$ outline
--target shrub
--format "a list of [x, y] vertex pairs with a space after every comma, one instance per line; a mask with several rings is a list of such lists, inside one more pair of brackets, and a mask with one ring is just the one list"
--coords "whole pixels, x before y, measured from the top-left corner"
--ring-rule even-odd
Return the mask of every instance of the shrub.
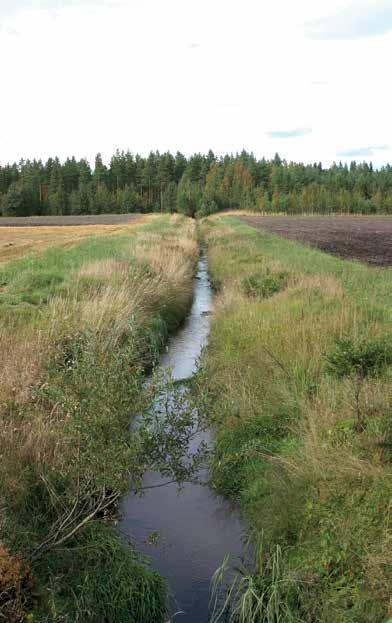
[[364, 379], [369, 376], [374, 376], [380, 374], [387, 366], [392, 364], [392, 341], [386, 338], [364, 338], [355, 340], [349, 337], [343, 337], [335, 341], [335, 348], [326, 356], [328, 371], [339, 378], [351, 376], [359, 376]]
[[354, 386], [354, 393], [356, 417], [357, 421], [356, 428], [360, 433], [364, 430], [365, 424], [360, 405], [360, 396], [364, 380], [370, 376], [376, 376], [382, 373], [386, 367], [392, 364], [392, 342], [387, 338], [365, 338], [353, 339], [349, 337], [344, 337], [336, 340], [334, 349], [326, 356], [327, 364], [327, 370], [333, 375], [338, 378], [351, 378]]
[[256, 273], [245, 277], [242, 281], [242, 288], [246, 295], [251, 297], [266, 298], [270, 297], [284, 289], [286, 287], [288, 279], [288, 272], [270, 272], [268, 269], [264, 274]]

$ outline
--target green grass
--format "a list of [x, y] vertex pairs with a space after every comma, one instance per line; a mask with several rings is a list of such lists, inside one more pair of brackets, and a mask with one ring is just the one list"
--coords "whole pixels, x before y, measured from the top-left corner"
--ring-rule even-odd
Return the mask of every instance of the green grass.
[[[96, 522], [89, 525], [79, 538], [72, 543], [61, 555], [49, 555], [38, 570], [43, 591], [48, 593], [48, 604], [37, 608], [28, 620], [48, 623], [53, 621], [54, 611], [57, 620], [71, 623], [89, 621], [100, 623], [104, 621], [111, 623], [148, 623], [165, 620], [167, 608], [167, 589], [165, 581], [129, 546], [122, 544], [116, 536], [101, 523]], [[48, 605], [52, 612], [48, 616]]]
[[[208, 250], [209, 266], [217, 297], [210, 341], [197, 387], [207, 404], [210, 420], [216, 431], [216, 443], [212, 461], [212, 485], [240, 503], [253, 540], [257, 543], [253, 568], [242, 574], [236, 593], [233, 621], [289, 621], [319, 623], [381, 623], [391, 616], [390, 588], [392, 581], [392, 516], [390, 502], [392, 494], [392, 394], [391, 389], [392, 369], [383, 353], [390, 351], [392, 340], [392, 269], [372, 269], [355, 262], [347, 262], [273, 235], [254, 230], [232, 216], [204, 220], [201, 227]], [[361, 392], [356, 394], [357, 374], [331, 374], [330, 363], [342, 338], [350, 341], [353, 354], [366, 352], [378, 356], [382, 344], [382, 364], [375, 374], [361, 375]], [[286, 274], [284, 287], [257, 297], [242, 286], [270, 274]], [[278, 546], [281, 552], [279, 590], [275, 590], [270, 570]], [[274, 612], [260, 596], [274, 594]], [[361, 415], [361, 429], [357, 425], [358, 403]]]
[[3, 434], [0, 443], [1, 460], [0, 493], [4, 516], [1, 539], [11, 553], [29, 561], [36, 586], [37, 598], [25, 600], [30, 604], [27, 620], [42, 623], [102, 623], [161, 623], [168, 609], [166, 584], [129, 545], [123, 543], [112, 527], [116, 514], [116, 502], [146, 467], [130, 425], [134, 417], [143, 410], [150, 398], [144, 386], [145, 371], [153, 365], [170, 332], [182, 321], [191, 301], [193, 271], [198, 252], [193, 231], [185, 218], [160, 217], [131, 229], [130, 234], [90, 239], [70, 249], [51, 249], [39, 257], [30, 257], [7, 264], [1, 271], [0, 281], [4, 284], [0, 296], [0, 347], [4, 364], [0, 389], [0, 415]]

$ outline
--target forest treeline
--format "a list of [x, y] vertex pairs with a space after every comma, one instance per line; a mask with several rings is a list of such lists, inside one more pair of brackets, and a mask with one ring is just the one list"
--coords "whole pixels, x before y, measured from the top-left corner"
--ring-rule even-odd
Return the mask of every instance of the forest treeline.
[[227, 209], [247, 209], [261, 212], [306, 213], [392, 213], [392, 168], [389, 164], [379, 170], [367, 163], [335, 164], [329, 168], [323, 168], [321, 163], [307, 165], [282, 160], [277, 153], [273, 160], [259, 159], [244, 151], [240, 154], [216, 157], [211, 150], [207, 155], [197, 154], [187, 158], [179, 152], [174, 156], [168, 153], [151, 152], [147, 157], [117, 151], [107, 167], [98, 153], [93, 169], [86, 159], [77, 160], [73, 157], [62, 162], [57, 158], [49, 158], [45, 164], [40, 160], [23, 160], [17, 163], [0, 166], [0, 209], [3, 216], [123, 213], [158, 211], [166, 212], [175, 211], [192, 216], [197, 213], [204, 215]]

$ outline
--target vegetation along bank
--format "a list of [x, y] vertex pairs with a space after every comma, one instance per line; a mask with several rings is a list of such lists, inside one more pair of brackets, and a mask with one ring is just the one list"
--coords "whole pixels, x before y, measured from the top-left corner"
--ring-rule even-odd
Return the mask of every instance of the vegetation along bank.
[[[220, 491], [234, 499], [243, 510], [255, 549], [253, 561], [239, 572], [230, 595], [232, 621], [243, 623], [261, 622], [332, 623], [380, 623], [392, 616], [392, 420], [391, 416], [392, 338], [392, 270], [375, 268], [340, 259], [253, 228], [233, 216], [216, 216], [203, 220], [201, 227], [207, 249], [210, 272], [217, 295], [210, 342], [196, 387], [217, 437], [212, 460], [212, 484]], [[214, 579], [218, 585], [224, 574], [223, 567]]]
[[160, 623], [166, 619], [167, 593], [165, 583], [129, 545], [122, 542], [112, 527], [118, 499], [130, 487], [137, 491], [149, 460], [130, 422], [152, 397], [143, 385], [144, 373], [154, 364], [170, 331], [176, 329], [190, 306], [194, 268], [198, 255], [194, 222], [179, 216], [150, 216], [141, 224], [133, 225], [117, 234], [93, 236], [68, 248], [55, 248], [3, 264], [0, 269], [0, 416], [2, 433], [0, 439], [0, 523], [0, 619], [11, 623], [24, 620], [42, 623], [103, 623]]

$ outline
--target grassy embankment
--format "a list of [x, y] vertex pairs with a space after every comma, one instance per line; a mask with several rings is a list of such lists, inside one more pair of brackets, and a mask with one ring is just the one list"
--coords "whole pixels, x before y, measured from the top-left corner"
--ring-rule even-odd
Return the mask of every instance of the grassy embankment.
[[184, 317], [191, 300], [193, 268], [198, 254], [193, 222], [181, 217], [150, 217], [145, 224], [135, 226], [117, 236], [93, 237], [69, 249], [49, 249], [40, 256], [24, 258], [4, 265], [0, 270], [0, 350], [2, 361], [0, 373], [1, 462], [0, 483], [1, 536], [0, 545], [0, 620], [15, 621], [59, 622], [158, 623], [163, 620], [166, 610], [166, 588], [162, 579], [144, 563], [130, 547], [122, 545], [111, 526], [110, 518], [118, 498], [127, 488], [127, 481], [139, 467], [129, 424], [143, 404], [142, 382], [145, 369], [151, 366], [168, 334]]
[[208, 249], [209, 267], [217, 293], [211, 337], [198, 389], [206, 395], [211, 421], [216, 428], [216, 445], [212, 464], [213, 482], [217, 488], [240, 502], [256, 545], [255, 567], [242, 573], [237, 584], [236, 613], [232, 620], [244, 622], [380, 623], [392, 615], [392, 422], [391, 347], [392, 333], [392, 270], [371, 269], [354, 262], [347, 262], [275, 236], [258, 232], [229, 215], [203, 221], [202, 231]]

